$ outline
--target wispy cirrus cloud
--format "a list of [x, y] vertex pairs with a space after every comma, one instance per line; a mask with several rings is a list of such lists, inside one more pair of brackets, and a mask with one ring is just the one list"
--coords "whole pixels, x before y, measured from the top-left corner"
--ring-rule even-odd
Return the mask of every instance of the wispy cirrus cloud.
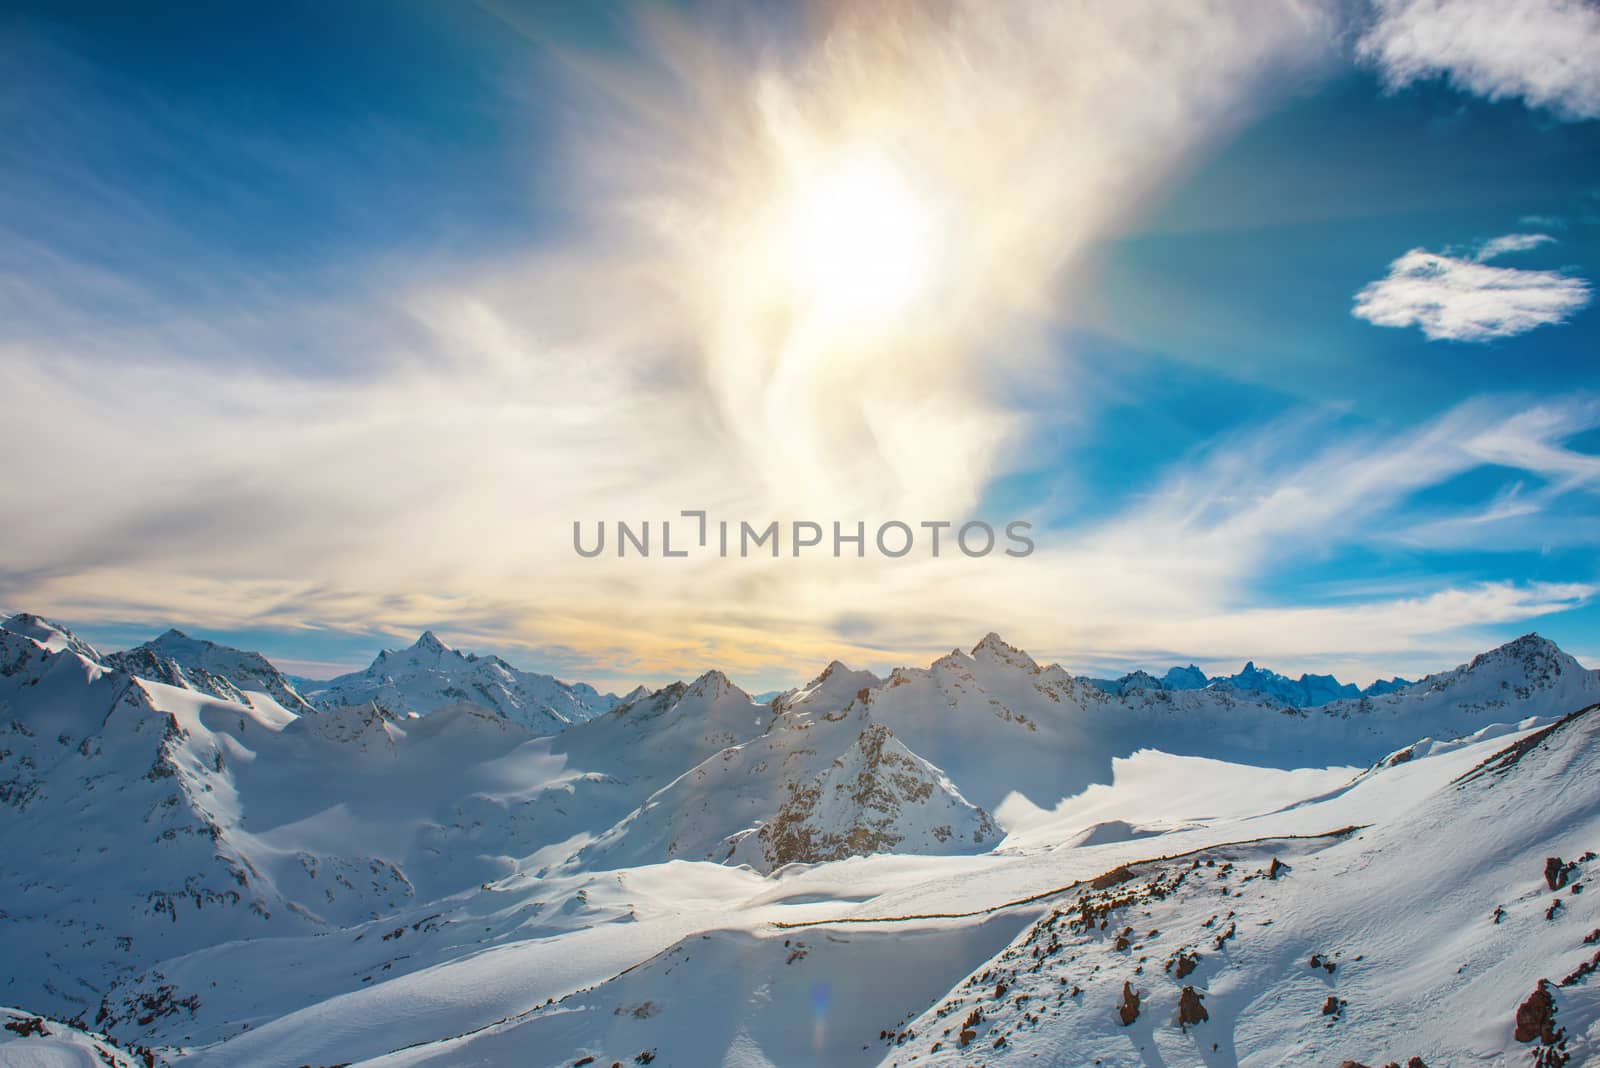
[[1476, 262], [1486, 262], [1502, 255], [1528, 251], [1555, 242], [1556, 238], [1544, 233], [1513, 233], [1486, 240], [1472, 258]]
[[[1077, 664], [1266, 655], [1284, 670], [1374, 660], [1374, 673], [1428, 668], [1484, 644], [1476, 629], [1568, 609], [1591, 588], [1453, 577], [1320, 607], [1271, 598], [1270, 574], [1401, 525], [1406, 497], [1484, 462], [1576, 478], [1587, 461], [1561, 444], [1591, 418], [1565, 404], [1553, 426], [1516, 419], [1537, 407], [1526, 401], [1474, 404], [1405, 431], [1360, 431], [1313, 413], [1253, 427], [1196, 457], [1177, 457], [1148, 495], [1131, 486], [1108, 520], [1052, 528], [1030, 560], [575, 560], [571, 521], [665, 519], [690, 506], [733, 518], [964, 518], [977, 508], [1033, 416], [997, 385], [1036, 368], [1027, 358], [1046, 340], [1060, 270], [1285, 76], [1324, 60], [1331, 22], [1322, 4], [1061, 7], [972, 3], [906, 8], [890, 22], [846, 14], [808, 53], [741, 48], [664, 28], [655, 68], [598, 73], [576, 89], [578, 155], [593, 173], [571, 233], [542, 247], [465, 264], [361, 265], [359, 283], [312, 300], [207, 261], [207, 300], [177, 300], [118, 267], [66, 257], [0, 266], [4, 422], [19, 462], [0, 465], [0, 499], [29, 502], [25, 521], [7, 526], [0, 598], [67, 618], [268, 630], [313, 627], [401, 636], [435, 625], [463, 644], [535, 651], [578, 678], [630, 684], [722, 665], [752, 681], [781, 681], [837, 655], [876, 666], [923, 661], [931, 651], [995, 627], [1042, 655]], [[790, 159], [858, 136], [890, 145], [960, 225], [937, 300], [904, 335], [841, 343], [784, 293], [782, 274], [750, 249]], [[1508, 235], [1492, 256], [1539, 244], [1534, 235]], [[925, 120], [930, 106], [956, 123], [957, 137]], [[131, 315], [95, 315], [108, 294]], [[988, 154], [962, 149], [978, 137], [997, 138]]]
[[1481, 342], [1522, 334], [1542, 326], [1561, 324], [1590, 301], [1591, 289], [1587, 281], [1557, 271], [1516, 268], [1491, 264], [1487, 261], [1506, 254], [1530, 250], [1555, 241], [1547, 234], [1515, 233], [1487, 240], [1474, 255], [1455, 255], [1414, 248], [1392, 262], [1386, 276], [1363, 287], [1356, 295], [1352, 315], [1384, 327], [1419, 327], [1430, 340]]
[[1357, 44], [1358, 55], [1377, 66], [1389, 87], [1397, 89], [1428, 78], [1445, 77], [1458, 89], [1494, 100], [1520, 98], [1533, 107], [1545, 108], [1568, 120], [1600, 119], [1600, 7], [1586, 0], [1376, 0], [1376, 17]]

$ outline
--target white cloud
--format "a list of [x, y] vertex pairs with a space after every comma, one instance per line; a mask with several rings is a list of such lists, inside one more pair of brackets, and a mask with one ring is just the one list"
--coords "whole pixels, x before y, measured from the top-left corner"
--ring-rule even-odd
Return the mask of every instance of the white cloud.
[[1362, 288], [1356, 295], [1352, 314], [1380, 326], [1395, 327], [1419, 326], [1429, 339], [1478, 342], [1525, 333], [1540, 326], [1560, 324], [1588, 303], [1592, 291], [1586, 281], [1554, 271], [1493, 266], [1485, 261], [1503, 254], [1529, 250], [1554, 240], [1544, 234], [1510, 234], [1487, 241], [1476, 255], [1468, 257], [1412, 249], [1391, 263], [1387, 276]]
[[[140, 328], [108, 326], [73, 305], [66, 339], [47, 321], [0, 338], [4, 420], [15, 461], [0, 466], [0, 499], [28, 504], [22, 521], [7, 525], [0, 589], [8, 604], [79, 620], [404, 632], [450, 620], [453, 635], [503, 648], [567, 646], [588, 655], [577, 675], [604, 682], [690, 673], [709, 663], [780, 678], [836, 655], [877, 665], [923, 661], [930, 650], [995, 627], [1043, 655], [1067, 658], [1270, 655], [1286, 670], [1325, 655], [1360, 656], [1474, 651], [1459, 628], [1561, 610], [1585, 589], [1504, 585], [1431, 590], [1420, 599], [1370, 596], [1332, 610], [1261, 609], [1266, 570], [1362, 538], [1407, 495], [1494, 456], [1582, 481], [1590, 461], [1559, 447], [1579, 417], [1517, 423], [1503, 405], [1469, 406], [1408, 434], [1352, 434], [1312, 418], [1274, 424], [1174, 468], [1152, 493], [1092, 530], [1052, 533], [1030, 560], [576, 561], [570, 547], [571, 520], [657, 520], [697, 506], [737, 518], [963, 518], [1003, 467], [1028, 415], [997, 385], [1040, 345], [1061, 268], [1217, 130], [1263, 99], [1272, 71], [1316, 62], [1331, 28], [1318, 5], [997, 5], [971, 0], [879, 19], [845, 13], [811, 54], [725, 46], [665, 31], [660, 76], [603, 74], [579, 149], [598, 179], [584, 189], [594, 217], [568, 242], [469, 272], [386, 273], [383, 298], [329, 293], [327, 306], [170, 306], [131, 283]], [[761, 213], [788, 152], [846, 134], [872, 134], [912, 161], [961, 224], [941, 298], [903, 336], [844, 345], [804, 320], [738, 236]], [[214, 358], [219, 345], [266, 352], [317, 334], [342, 358], [330, 372]], [[1151, 9], [1176, 22], [1152, 29]]]
[[1600, 488], [1600, 457], [1565, 448], [1560, 442], [1600, 423], [1600, 403], [1570, 400], [1562, 403], [1531, 407], [1507, 419], [1483, 425], [1465, 441], [1464, 448], [1483, 461], [1538, 473], [1550, 482], [1552, 490], [1563, 491], [1579, 487]]
[[1420, 80], [1443, 76], [1459, 89], [1494, 100], [1517, 98], [1569, 120], [1600, 118], [1600, 6], [1586, 0], [1376, 0], [1377, 17], [1358, 43], [1357, 54], [1378, 66], [1388, 86], [1400, 88]]
[[1502, 255], [1530, 250], [1555, 241], [1552, 236], [1542, 233], [1513, 233], [1494, 238], [1484, 243], [1474, 257], [1477, 262], [1486, 262]]

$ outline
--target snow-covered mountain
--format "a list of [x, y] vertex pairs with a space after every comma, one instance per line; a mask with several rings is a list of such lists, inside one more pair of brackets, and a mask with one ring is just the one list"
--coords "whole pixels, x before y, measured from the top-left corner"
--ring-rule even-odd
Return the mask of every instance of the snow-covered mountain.
[[0, 933], [13, 965], [0, 983], [0, 999], [59, 1016], [94, 1015], [109, 985], [164, 958], [237, 939], [333, 930], [393, 910], [423, 894], [430, 900], [517, 871], [517, 858], [582, 826], [565, 807], [583, 773], [566, 771], [526, 729], [481, 706], [463, 703], [403, 721], [378, 705], [346, 706], [298, 717], [267, 698], [244, 703], [135, 676], [102, 663], [69, 632], [30, 617], [0, 631], [0, 855], [26, 859], [0, 866]]
[[1198, 666], [1172, 667], [1159, 678], [1141, 669], [1114, 679], [1088, 678], [1084, 680], [1113, 696], [1125, 696], [1137, 690], [1187, 690], [1213, 687], [1260, 694], [1293, 707], [1310, 708], [1338, 700], [1388, 694], [1412, 685], [1410, 681], [1397, 677], [1387, 680], [1377, 680], [1362, 689], [1351, 683], [1341, 683], [1332, 675], [1303, 674], [1296, 680], [1272, 671], [1259, 668], [1250, 660], [1239, 673], [1229, 676], [1208, 677]]
[[223, 646], [208, 640], [192, 638], [176, 629], [170, 629], [153, 640], [125, 651], [101, 655], [106, 666], [149, 680], [163, 682], [230, 700], [249, 700], [245, 695], [252, 692], [265, 693], [285, 709], [298, 715], [313, 711], [312, 706], [301, 695], [287, 677], [259, 653]]
[[774, 700], [772, 719], [752, 719], [745, 735], [729, 732], [725, 742], [653, 794], [642, 805], [575, 858], [588, 868], [628, 866], [678, 858], [748, 864], [763, 872], [790, 863], [812, 863], [877, 852], [955, 853], [980, 851], [997, 843], [1000, 834], [989, 813], [969, 802], [943, 772], [910, 750], [856, 698], [880, 683], [875, 676], [833, 663], [808, 685]]
[[315, 707], [324, 709], [375, 702], [398, 714], [426, 714], [442, 707], [464, 702], [483, 706], [540, 734], [552, 733], [610, 710], [617, 702], [615, 695], [601, 694], [587, 684], [567, 684], [552, 677], [515, 669], [498, 657], [463, 653], [446, 646], [432, 631], [426, 631], [407, 649], [381, 652], [366, 670], [332, 678], [306, 694]]
[[[1473, 738], [1328, 789], [1328, 773], [1279, 773], [1190, 757], [1147, 777], [1131, 760], [1096, 803], [1105, 812], [1160, 807], [1185, 823], [1159, 835], [1013, 847], [981, 858], [880, 856], [789, 868], [764, 881], [720, 866], [676, 864], [629, 869], [606, 878], [516, 881], [498, 889], [535, 915], [520, 941], [445, 962], [444, 931], [402, 951], [428, 956], [414, 968], [391, 949], [399, 978], [294, 1011], [198, 1053], [198, 1064], [341, 1056], [361, 1065], [758, 1065], [1065, 1064], [1343, 1065], [1590, 1064], [1599, 1053], [1600, 908], [1584, 890], [1600, 875], [1600, 708], [1589, 708], [1548, 727]], [[279, 967], [317, 949], [287, 940], [270, 948]], [[185, 990], [221, 971], [186, 973]], [[1230, 798], [1231, 815], [1214, 815], [1217, 795]], [[491, 914], [496, 933], [514, 905]]]
[[247, 705], [264, 697], [278, 708], [298, 715], [314, 711], [291, 681], [260, 653], [228, 647], [206, 640], [193, 638], [173, 628], [153, 640], [123, 651], [102, 653], [61, 624], [27, 612], [8, 617], [0, 617], [0, 628], [31, 638], [54, 650], [68, 648], [90, 662], [149, 681], [157, 682]]
[[1540, 707], [1567, 707], [1600, 699], [1600, 679], [1545, 640], [1529, 636], [1398, 694], [1340, 702], [1307, 712], [1226, 688], [1110, 696], [1032, 658], [990, 633], [968, 653], [955, 650], [926, 669], [899, 669], [886, 680], [833, 663], [810, 684], [776, 698], [763, 728], [753, 700], [715, 672], [687, 688], [676, 685], [560, 735], [552, 745], [587, 768], [608, 767], [626, 784], [610, 791], [614, 800], [637, 797], [639, 806], [569, 857], [563, 869], [622, 867], [679, 859], [745, 863], [765, 872], [787, 863], [827, 861], [852, 852], [975, 853], [993, 846], [1008, 809], [1013, 823], [1110, 777], [1115, 762], [1155, 743], [1169, 753], [1286, 768], [1371, 763], [1424, 736], [1446, 740], [1471, 734], [1492, 722], [1519, 722]]
[[47, 631], [36, 618], [26, 630], [6, 627], [0, 642], [0, 853], [11, 859], [0, 871], [0, 905], [10, 968], [0, 1000], [22, 1001], [43, 1011], [92, 1014], [107, 984], [167, 955], [298, 924], [297, 918], [225, 830], [235, 800], [223, 780], [230, 756], [241, 752], [227, 740], [241, 737], [250, 723], [261, 733], [282, 728], [292, 717], [268, 701], [271, 712], [140, 679], [97, 663], [68, 631]]
[[1135, 690], [1124, 696], [1110, 695], [1055, 666], [1041, 666], [992, 633], [967, 653], [957, 649], [925, 669], [897, 669], [882, 687], [861, 697], [907, 746], [945, 771], [973, 801], [993, 811], [1013, 791], [1044, 807], [1107, 777], [1113, 760], [1142, 748], [1285, 768], [1367, 763], [1422, 736], [1448, 739], [1464, 736], [1491, 722], [1516, 722], [1538, 705], [1573, 708], [1600, 699], [1600, 676], [1535, 634], [1523, 637], [1460, 667], [1389, 694], [1336, 701], [1311, 709], [1296, 708], [1254, 692], [1211, 687], [1195, 690]]
[[0, 1051], [152, 1047], [159, 1058], [195, 1065], [454, 1064], [858, 1065], [959, 1062], [1276, 1064], [1501, 1063], [1527, 1055], [1514, 1033], [1518, 1010], [1579, 1063], [1600, 1051], [1599, 897], [1573, 890], [1600, 877], [1600, 711], [1600, 676], [1531, 634], [1402, 690], [1305, 708], [1232, 687], [1100, 689], [993, 636], [885, 680], [834, 662], [807, 685], [760, 703], [718, 671], [647, 693], [553, 734], [536, 734], [489, 700], [432, 700], [489, 661], [429, 646], [383, 655], [385, 686], [424, 694], [422, 709], [351, 691], [300, 716], [262, 689], [238, 696], [204, 691], [195, 659], [176, 682], [154, 681], [31, 615], [0, 627], [0, 1003], [18, 1006]]

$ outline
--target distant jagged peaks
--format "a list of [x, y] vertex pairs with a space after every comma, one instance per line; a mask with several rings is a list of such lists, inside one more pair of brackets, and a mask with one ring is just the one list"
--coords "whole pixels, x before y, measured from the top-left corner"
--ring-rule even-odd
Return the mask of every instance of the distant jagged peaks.
[[1411, 685], [1410, 681], [1399, 678], [1377, 681], [1363, 689], [1352, 684], [1342, 683], [1333, 675], [1302, 674], [1299, 679], [1293, 679], [1273, 671], [1259, 668], [1252, 659], [1236, 675], [1209, 677], [1193, 663], [1185, 667], [1171, 667], [1160, 679], [1141, 668], [1116, 679], [1085, 678], [1086, 682], [1113, 696], [1125, 696], [1140, 692], [1182, 691], [1212, 688], [1265, 695], [1293, 707], [1316, 707], [1336, 701], [1391, 693]]
[[615, 695], [598, 693], [592, 686], [567, 684], [551, 676], [516, 669], [498, 656], [464, 653], [445, 644], [433, 630], [425, 630], [409, 648], [381, 651], [368, 668], [325, 681], [307, 695], [319, 710], [352, 705], [365, 705], [374, 701], [399, 715], [424, 715], [451, 705], [466, 703], [485, 708], [538, 734], [553, 733], [611, 710], [619, 704]]
[[1261, 694], [1295, 707], [1314, 708], [1337, 701], [1386, 696], [1415, 687], [1438, 689], [1472, 675], [1511, 672], [1519, 681], [1508, 685], [1538, 688], [1549, 686], [1566, 674], [1585, 672], [1581, 664], [1549, 639], [1532, 632], [1474, 657], [1468, 664], [1415, 681], [1398, 677], [1377, 680], [1363, 689], [1340, 681], [1332, 675], [1303, 674], [1296, 680], [1247, 662], [1241, 671], [1231, 676], [1209, 677], [1192, 664], [1185, 668], [1172, 668], [1160, 679], [1141, 669], [1115, 679], [1086, 678], [1082, 680], [1113, 696], [1127, 696], [1141, 692], [1178, 691], [1213, 688]]
[[1168, 670], [1162, 681], [1167, 689], [1178, 689], [1203, 688], [1209, 680], [1202, 670], [1192, 663], [1185, 667], [1174, 667]]

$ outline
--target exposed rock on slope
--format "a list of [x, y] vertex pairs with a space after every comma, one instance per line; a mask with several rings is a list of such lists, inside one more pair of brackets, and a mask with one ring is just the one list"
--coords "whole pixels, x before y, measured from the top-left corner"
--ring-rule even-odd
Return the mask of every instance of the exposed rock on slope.
[[731, 858], [766, 871], [793, 862], [813, 863], [881, 852], [928, 854], [974, 851], [993, 844], [1001, 837], [989, 814], [966, 801], [942, 773], [904, 747], [884, 725], [868, 723], [851, 746], [818, 775], [794, 787], [773, 818], [754, 833], [740, 836]]
[[[812, 862], [883, 851], [935, 854], [979, 851], [998, 841], [999, 833], [988, 813], [964, 799], [959, 789], [937, 768], [908, 749], [888, 727], [873, 720], [869, 712], [872, 676], [834, 663], [809, 685], [776, 701], [770, 725], [706, 756], [663, 787], [581, 854], [583, 864], [617, 866], [680, 858], [748, 863], [762, 872], [793, 861]], [[559, 745], [599, 731], [604, 721], [597, 721], [557, 741]], [[622, 709], [608, 718], [627, 719], [630, 710]]]
[[[1217, 1034], [1233, 1034], [1239, 1060], [1333, 1064], [1355, 1052], [1363, 1064], [1403, 1063], [1394, 1047], [1402, 1037], [1424, 1063], [1522, 1062], [1522, 1043], [1537, 1042], [1542, 1065], [1600, 1054], [1600, 1003], [1586, 995], [1563, 1000], [1554, 976], [1572, 973], [1574, 992], [1587, 983], [1572, 967], [1591, 953], [1581, 942], [1600, 907], [1566, 891], [1567, 908], [1550, 913], [1544, 859], [1600, 838], [1600, 707], [1594, 705], [1513, 744], [1398, 810], [1376, 825], [1317, 838], [1240, 844], [1128, 865], [1132, 879], [1101, 887], [1096, 879], [1071, 888], [1003, 952], [979, 964], [931, 1010], [905, 1023], [909, 1039], [885, 1062], [962, 1066], [970, 1060], [940, 1037], [956, 1013], [976, 1012], [983, 1022], [975, 1037], [993, 1064], [1114, 1062], [1127, 1048], [1105, 1021], [1134, 1002], [1142, 1026], [1149, 1008], [1160, 1021], [1148, 1037], [1167, 1064], [1206, 1060]], [[1196, 957], [1201, 984], [1144, 964], [1161, 954], [1173, 962]], [[1306, 949], [1333, 933], [1343, 947], [1311, 957], [1321, 967], [1305, 968]], [[1413, 768], [1385, 769], [1357, 789], [1378, 791]], [[1227, 1006], [1194, 1004], [1202, 989], [1228, 991]], [[1574, 883], [1600, 876], [1591, 855], [1573, 870]], [[1277, 856], [1288, 855], [1293, 878], [1268, 878]], [[1507, 996], [1533, 989], [1512, 1018]], [[1192, 1027], [1202, 1006], [1212, 1023]]]
[[158, 1060], [154, 1052], [140, 1046], [125, 1046], [109, 1036], [89, 1031], [80, 1026], [54, 1019], [49, 1019], [16, 1009], [0, 1007], [0, 1064], [53, 1068], [57, 1066], [102, 1066], [106, 1068], [152, 1068], [166, 1061]]

